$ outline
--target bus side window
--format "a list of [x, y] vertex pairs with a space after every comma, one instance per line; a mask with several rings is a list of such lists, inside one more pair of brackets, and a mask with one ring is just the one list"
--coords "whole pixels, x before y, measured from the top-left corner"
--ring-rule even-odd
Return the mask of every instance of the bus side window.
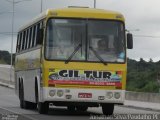
[[34, 27], [33, 40], [32, 47], [36, 46], [36, 42], [37, 30], [37, 25], [34, 26]]
[[20, 52], [22, 49], [23, 37], [23, 32], [21, 32], [21, 36], [20, 45]]
[[25, 51], [27, 48], [28, 38], [29, 30], [27, 28], [26, 32], [26, 36], [25, 47]]
[[21, 51], [21, 47], [23, 35], [21, 31], [19, 39], [18, 48], [19, 48], [18, 51], [19, 53]]
[[26, 31], [24, 31], [23, 34], [23, 39], [22, 46], [22, 50], [24, 50], [25, 49], [25, 45], [26, 39], [25, 40], [26, 36]]
[[16, 52], [20, 52], [19, 51], [20, 46], [19, 48], [20, 44], [19, 46], [20, 42], [20, 35], [22, 34], [18, 33], [17, 41]]
[[27, 44], [27, 48], [25, 49], [29, 49], [30, 40], [31, 28], [29, 28], [28, 31], [28, 35]]
[[26, 48], [26, 46], [27, 38], [26, 40], [27, 36], [27, 29], [24, 33], [24, 39], [23, 37], [24, 41], [23, 50], [27, 49]]
[[33, 39], [33, 35], [34, 27], [31, 27], [30, 37], [30, 41], [29, 48], [32, 48]]
[[37, 45], [38, 41], [37, 37], [38, 39], [38, 35], [37, 35], [39, 32], [41, 23], [38, 23], [37, 26], [36, 36], [36, 40], [34, 41], [36, 41], [35, 46]]

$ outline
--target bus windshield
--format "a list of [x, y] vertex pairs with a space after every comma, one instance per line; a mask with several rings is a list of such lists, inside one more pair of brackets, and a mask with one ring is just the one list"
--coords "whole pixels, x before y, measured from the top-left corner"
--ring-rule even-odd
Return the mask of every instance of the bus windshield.
[[95, 20], [73, 19], [49, 19], [47, 24], [46, 39], [46, 45], [45, 56], [47, 60], [60, 60], [67, 61], [65, 60], [72, 61], [90, 61], [106, 63], [109, 62], [125, 62], [125, 34], [124, 25], [122, 22], [110, 20]]

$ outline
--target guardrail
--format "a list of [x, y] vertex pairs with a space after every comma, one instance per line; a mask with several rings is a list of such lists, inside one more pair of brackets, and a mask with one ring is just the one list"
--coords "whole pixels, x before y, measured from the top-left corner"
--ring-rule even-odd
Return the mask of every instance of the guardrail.
[[156, 103], [160, 103], [160, 93], [152, 93], [138, 92], [126, 91], [126, 99], [129, 100], [137, 101], [148, 102]]

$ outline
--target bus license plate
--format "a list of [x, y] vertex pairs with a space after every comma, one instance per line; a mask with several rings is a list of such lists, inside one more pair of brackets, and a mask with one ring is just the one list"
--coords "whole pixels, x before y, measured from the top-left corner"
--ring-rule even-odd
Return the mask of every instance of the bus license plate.
[[78, 98], [92, 98], [92, 93], [79, 93], [78, 96]]

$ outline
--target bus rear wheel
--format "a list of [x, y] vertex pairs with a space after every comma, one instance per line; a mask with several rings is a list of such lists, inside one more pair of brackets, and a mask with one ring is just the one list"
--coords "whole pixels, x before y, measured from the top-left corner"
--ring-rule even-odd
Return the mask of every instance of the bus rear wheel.
[[28, 101], [27, 103], [24, 99], [24, 93], [23, 82], [22, 80], [19, 86], [19, 97], [20, 103], [20, 107], [24, 109], [27, 109], [29, 106]]
[[112, 115], [114, 110], [114, 104], [108, 103], [104, 103], [106, 104], [102, 104], [102, 111], [104, 115]]

